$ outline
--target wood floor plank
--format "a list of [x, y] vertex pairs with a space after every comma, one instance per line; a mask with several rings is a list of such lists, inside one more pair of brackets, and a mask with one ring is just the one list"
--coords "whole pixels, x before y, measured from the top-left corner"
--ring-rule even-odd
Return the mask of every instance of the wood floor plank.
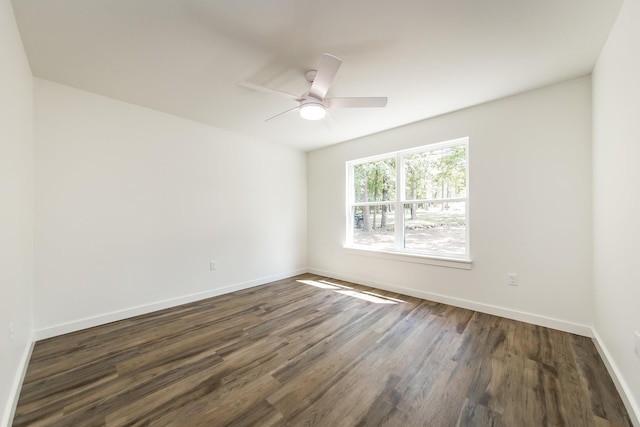
[[456, 425], [460, 427], [502, 427], [503, 425], [501, 414], [496, 413], [481, 404], [475, 403], [469, 400], [467, 400], [461, 412], [460, 417]]
[[541, 327], [312, 274], [307, 274], [37, 342], [34, 348], [17, 407], [13, 426], [324, 426], [519, 426], [631, 426], [630, 419], [594, 346], [590, 339]]
[[610, 377], [602, 374], [602, 370], [601, 361], [597, 351], [592, 342], [588, 338], [572, 335], [576, 357], [577, 368], [579, 369], [583, 387], [587, 391], [591, 405], [591, 410], [597, 419], [608, 420], [615, 425], [624, 425], [630, 423], [630, 420], [617, 410], [618, 402], [615, 385]]
[[[348, 425], [358, 424], [367, 418], [371, 408], [371, 402], [385, 398], [385, 388], [396, 385], [401, 378], [393, 372], [406, 369], [407, 362], [411, 362], [405, 357], [427, 347], [429, 342], [434, 340], [433, 334], [438, 332], [436, 328], [415, 328], [410, 326], [417, 322], [428, 322], [429, 311], [420, 307], [409, 313], [374, 344], [368, 352], [361, 352], [353, 357], [353, 365], [336, 377], [336, 381], [327, 388], [314, 404], [295, 417], [291, 417], [292, 423], [297, 424], [314, 423], [310, 421], [318, 418], [328, 425], [336, 425], [345, 420], [350, 420]], [[362, 379], [362, 372], [369, 373], [365, 384]], [[318, 413], [318, 408], [328, 408], [325, 413]], [[358, 400], [349, 399], [353, 395], [359, 395]], [[386, 390], [387, 393], [393, 393], [393, 390]]]

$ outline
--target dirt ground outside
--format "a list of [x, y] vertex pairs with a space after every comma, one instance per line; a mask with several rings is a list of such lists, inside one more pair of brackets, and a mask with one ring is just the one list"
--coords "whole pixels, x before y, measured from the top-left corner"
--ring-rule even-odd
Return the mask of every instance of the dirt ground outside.
[[[429, 209], [419, 210], [415, 220], [405, 219], [405, 248], [410, 249], [429, 252], [435, 252], [456, 255], [464, 254], [466, 247], [466, 238], [465, 215], [464, 211], [458, 208], [449, 210]], [[388, 214], [385, 228], [380, 226], [380, 216], [379, 212], [376, 216], [376, 227], [370, 231], [364, 231], [362, 227], [354, 229], [353, 244], [372, 246], [382, 249], [394, 249], [395, 223], [393, 212]], [[371, 218], [373, 223], [373, 214]]]

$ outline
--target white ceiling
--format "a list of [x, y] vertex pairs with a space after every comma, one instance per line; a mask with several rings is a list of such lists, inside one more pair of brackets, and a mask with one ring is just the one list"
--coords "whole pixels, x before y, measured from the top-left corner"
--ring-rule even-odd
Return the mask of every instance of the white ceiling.
[[[406, 124], [581, 75], [590, 73], [619, 9], [622, 0], [173, 0], [13, 0], [13, 5], [33, 75], [246, 135], [288, 145], [307, 151]], [[331, 130], [320, 122], [305, 121], [293, 112], [265, 123], [265, 119], [297, 105], [292, 101], [237, 86], [237, 81], [244, 80], [300, 95], [309, 89], [303, 71], [315, 69], [325, 51], [344, 60], [328, 96], [389, 96], [388, 106], [383, 109], [351, 109], [331, 110], [339, 127]]]

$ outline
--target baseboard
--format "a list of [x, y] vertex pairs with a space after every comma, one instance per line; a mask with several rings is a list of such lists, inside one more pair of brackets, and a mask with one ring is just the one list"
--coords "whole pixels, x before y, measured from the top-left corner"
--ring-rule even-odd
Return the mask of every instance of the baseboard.
[[594, 327], [592, 331], [593, 337], [593, 341], [599, 354], [605, 365], [621, 397], [634, 426], [640, 427], [640, 408], [631, 396], [633, 395], [626, 382], [620, 372], [615, 362], [600, 336]]
[[29, 362], [34, 346], [36, 340], [34, 332], [29, 337], [25, 347], [17, 369], [3, 413], [2, 421], [0, 425], [4, 427], [10, 427], [13, 421], [21, 390], [22, 385], [26, 374]]
[[249, 281], [243, 282], [205, 291], [134, 307], [77, 320], [40, 329], [36, 331], [36, 339], [39, 340], [49, 338], [60, 335], [125, 319], [140, 315], [197, 301], [245, 289], [261, 285], [305, 273], [309, 270], [305, 269], [299, 269], [280, 274], [261, 278]]
[[309, 268], [308, 272], [364, 285], [423, 299], [447, 304], [488, 314], [494, 315], [567, 332], [588, 337], [592, 337], [592, 330], [590, 326], [580, 324], [530, 313], [449, 296], [399, 286], [392, 284], [382, 282], [374, 281], [367, 279], [313, 268]]

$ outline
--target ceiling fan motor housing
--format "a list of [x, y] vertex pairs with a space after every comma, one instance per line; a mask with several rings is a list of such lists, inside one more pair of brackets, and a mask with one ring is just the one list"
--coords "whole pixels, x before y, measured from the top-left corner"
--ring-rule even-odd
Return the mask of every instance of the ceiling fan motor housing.
[[308, 83], [312, 84], [314, 81], [317, 74], [317, 70], [310, 70], [305, 73], [305, 77], [308, 82]]

